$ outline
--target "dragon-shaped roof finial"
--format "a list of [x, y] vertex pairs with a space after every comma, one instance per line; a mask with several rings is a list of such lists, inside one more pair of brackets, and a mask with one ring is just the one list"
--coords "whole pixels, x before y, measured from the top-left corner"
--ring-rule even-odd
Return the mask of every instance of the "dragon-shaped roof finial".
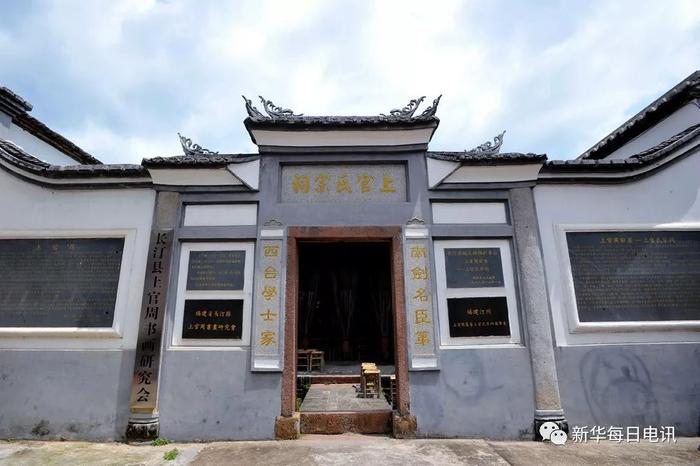
[[254, 120], [268, 119], [253, 105], [251, 100], [242, 95], [245, 102], [246, 110], [250, 118]]
[[404, 107], [399, 109], [394, 109], [390, 110], [389, 115], [381, 114], [381, 116], [391, 117], [398, 118], [404, 118], [409, 119], [413, 117], [413, 115], [422, 101], [425, 99], [425, 95], [415, 99], [410, 100], [408, 104]]
[[199, 145], [195, 143], [189, 138], [183, 137], [178, 131], [178, 135], [183, 149], [184, 154], [188, 156], [205, 155], [218, 155], [218, 152], [211, 151], [203, 148]]
[[466, 155], [493, 155], [499, 153], [503, 142], [503, 137], [506, 131], [504, 130], [503, 132], [493, 138], [493, 142], [488, 141], [468, 151], [464, 150]]
[[267, 100], [263, 97], [259, 96], [261, 103], [262, 101], [264, 111], [273, 119], [278, 118], [289, 118], [300, 117], [304, 114], [295, 114], [291, 109], [283, 108], [274, 104], [271, 100]]
[[[382, 121], [396, 121], [429, 120], [435, 116], [442, 95], [440, 95], [432, 101], [432, 105], [428, 106], [418, 115], [415, 115], [421, 103], [425, 100], [425, 96], [421, 96], [410, 100], [406, 106], [390, 110], [389, 114], [381, 114], [377, 117], [362, 117]], [[281, 107], [276, 105], [271, 101], [259, 96], [260, 101], [263, 106], [264, 114], [256, 108], [249, 99], [243, 95], [248, 115], [253, 121], [293, 120], [298, 118], [303, 120], [303, 114], [296, 114], [290, 109]], [[305, 117], [308, 118], [325, 118], [323, 117]]]

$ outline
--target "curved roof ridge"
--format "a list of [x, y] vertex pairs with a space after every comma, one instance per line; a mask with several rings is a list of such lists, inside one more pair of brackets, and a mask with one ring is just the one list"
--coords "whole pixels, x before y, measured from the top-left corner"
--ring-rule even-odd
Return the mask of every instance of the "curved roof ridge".
[[149, 176], [147, 171], [143, 166], [134, 164], [80, 164], [63, 166], [53, 165], [35, 157], [11, 141], [0, 138], [0, 159], [4, 160], [14, 166], [31, 173], [51, 178], [75, 178], [98, 177], [137, 177]]
[[669, 115], [692, 99], [700, 97], [700, 69], [691, 74], [682, 81], [654, 101], [576, 158], [581, 159], [601, 159], [609, 155], [615, 150], [645, 131]]

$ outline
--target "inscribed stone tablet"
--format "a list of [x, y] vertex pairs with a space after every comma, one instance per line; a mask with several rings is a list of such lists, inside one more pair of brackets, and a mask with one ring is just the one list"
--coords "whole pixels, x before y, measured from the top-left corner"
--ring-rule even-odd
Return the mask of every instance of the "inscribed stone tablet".
[[407, 187], [406, 166], [402, 164], [339, 164], [325, 165], [283, 165], [281, 172], [281, 202], [312, 204], [310, 203], [386, 203], [405, 202], [407, 198]]
[[182, 335], [182, 339], [242, 339], [242, 316], [243, 300], [214, 300], [199, 299], [195, 300], [185, 300]]
[[112, 327], [124, 242], [124, 238], [62, 238], [58, 239], [0, 239], [0, 327]]
[[508, 314], [507, 301], [505, 297], [485, 297], [481, 298], [448, 298], [448, 316], [450, 337], [498, 336], [509, 336], [510, 332]]
[[500, 287], [504, 286], [500, 248], [450, 248], [445, 250], [446, 283], [448, 288]]
[[245, 251], [235, 250], [225, 250], [221, 251], [190, 251], [187, 284], [187, 290], [243, 290], [244, 283]]
[[700, 320], [700, 231], [610, 231], [605, 232], [570, 232], [566, 233], [576, 298], [579, 320], [585, 322], [652, 321]]

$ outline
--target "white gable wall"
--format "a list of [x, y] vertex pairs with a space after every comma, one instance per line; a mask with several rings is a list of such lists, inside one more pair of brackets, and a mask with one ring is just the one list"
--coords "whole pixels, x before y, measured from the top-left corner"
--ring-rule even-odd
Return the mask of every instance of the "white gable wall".
[[696, 100], [687, 104], [651, 128], [612, 153], [606, 158], [607, 160], [614, 159], [623, 159], [655, 146], [656, 145], [691, 126], [700, 124], [700, 100]]
[[14, 348], [33, 349], [135, 349], [146, 263], [147, 252], [154, 206], [155, 194], [151, 189], [75, 190], [56, 190], [48, 189], [23, 181], [0, 169], [0, 237], [8, 238], [70, 236], [125, 236], [124, 260], [120, 282], [114, 321], [121, 335], [85, 338], [78, 335], [22, 337], [12, 337], [6, 334], [0, 335], [0, 349]]
[[0, 111], [0, 138], [10, 141], [23, 149], [28, 153], [44, 161], [54, 165], [77, 165], [80, 163], [49, 144], [38, 138], [11, 122], [10, 117]]
[[562, 240], [562, 228], [601, 229], [612, 227], [623, 229], [644, 227], [673, 228], [684, 226], [700, 227], [700, 153], [697, 148], [694, 154], [652, 175], [635, 182], [608, 185], [572, 184], [538, 184], [534, 189], [547, 281], [557, 345], [604, 343], [619, 343], [677, 341], [700, 341], [700, 332], [664, 332], [656, 331], [617, 333], [573, 334], [568, 332], [567, 315], [573, 312], [574, 298], [570, 290], [568, 272], [561, 264], [568, 259], [568, 254]]

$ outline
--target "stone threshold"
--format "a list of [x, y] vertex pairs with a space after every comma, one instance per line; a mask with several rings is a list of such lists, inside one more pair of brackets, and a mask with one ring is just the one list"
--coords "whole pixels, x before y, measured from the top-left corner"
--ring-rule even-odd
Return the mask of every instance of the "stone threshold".
[[387, 434], [391, 432], [392, 414], [391, 410], [384, 411], [342, 412], [300, 412], [301, 425], [300, 426], [302, 434], [335, 434], [350, 433], [373, 434]]

